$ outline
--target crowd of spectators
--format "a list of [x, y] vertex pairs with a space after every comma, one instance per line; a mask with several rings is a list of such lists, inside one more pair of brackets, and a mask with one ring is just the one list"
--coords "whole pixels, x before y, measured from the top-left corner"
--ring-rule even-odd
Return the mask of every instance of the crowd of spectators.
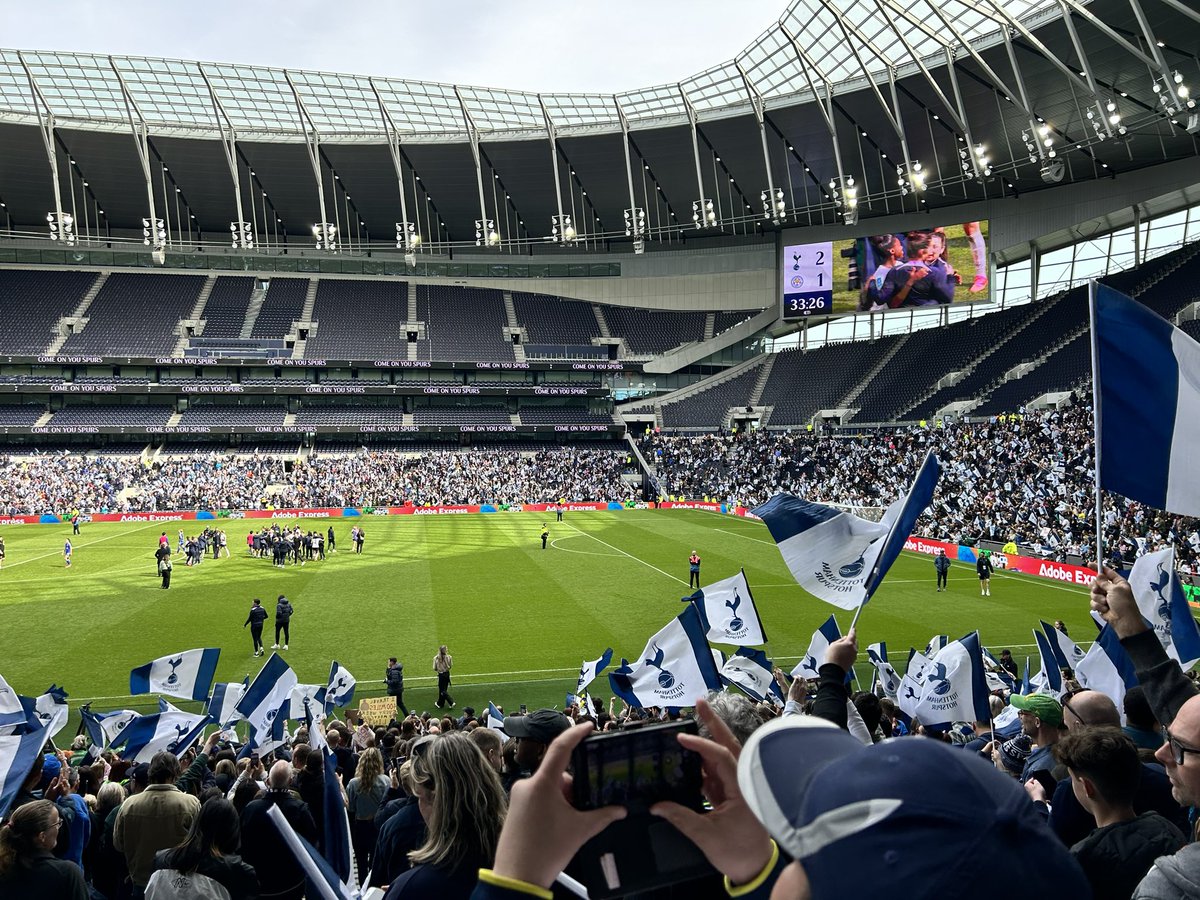
[[[1031, 896], [1115, 900], [1180, 900], [1200, 896], [1200, 844], [1188, 815], [1200, 798], [1200, 692], [1144, 621], [1127, 581], [1108, 569], [1091, 589], [1091, 609], [1110, 626], [1134, 665], [1140, 685], [1121, 698], [1069, 685], [1064, 694], [1011, 694], [998, 686], [981, 721], [926, 726], [877, 693], [851, 692], [848, 675], [860, 657], [855, 631], [830, 644], [814, 681], [774, 673], [787, 700], [761, 704], [734, 690], [711, 692], [691, 709], [629, 708], [615, 699], [507, 716], [405, 712], [379, 728], [355, 718], [310, 726], [323, 735], [336, 770], [328, 775], [317, 734], [302, 724], [266, 755], [239, 754], [217, 730], [198, 745], [133, 765], [107, 750], [97, 757], [85, 738], [36, 758], [0, 828], [0, 895], [105, 900], [211, 897], [300, 899], [306, 891], [303, 868], [278, 829], [279, 816], [322, 853], [337, 845], [328, 803], [344, 805], [359, 879], [385, 889], [386, 899], [438, 897], [447, 900], [547, 897], [557, 877], [590, 838], [628, 814], [623, 805], [576, 809], [563, 787], [572, 749], [594, 729], [619, 733], [669, 719], [695, 718], [698, 733], [679, 735], [679, 743], [699, 756], [706, 810], [658, 801], [648, 811], [675, 828], [709, 861], [711, 875], [688, 871], [687, 896], [716, 896], [722, 883], [731, 896], [796, 899], [870, 896], [886, 873], [906, 896], [938, 896], [1003, 872], [1018, 872], [1022, 891]], [[665, 843], [624, 847], [626, 853], [668, 854], [656, 864], [673, 862], [681, 850], [678, 835]]]
[[[1092, 419], [1088, 408], [1077, 408], [1006, 416], [982, 423], [952, 422], [851, 434], [798, 431], [759, 431], [697, 435], [646, 434], [639, 445], [647, 461], [656, 466], [660, 493], [668, 496], [709, 497], [753, 508], [782, 490], [813, 501], [856, 507], [884, 508], [906, 490], [930, 449], [936, 452], [944, 469], [933, 503], [914, 530], [925, 537], [963, 543], [1012, 541], [1049, 559], [1089, 558], [1095, 538]], [[1165, 514], [1109, 493], [1105, 497], [1105, 547], [1120, 551], [1126, 562], [1141, 554], [1172, 545], [1185, 572], [1200, 566], [1200, 522]]]
[[627, 452], [573, 446], [527, 453], [495, 450], [446, 451], [423, 454], [365, 450], [357, 454], [320, 455], [304, 458], [206, 453], [148, 463], [135, 456], [48, 454], [21, 458], [0, 456], [0, 510], [9, 515], [131, 512], [198, 509], [221, 510], [309, 507], [552, 502], [561, 499], [623, 501], [631, 495], [620, 475], [630, 466]]

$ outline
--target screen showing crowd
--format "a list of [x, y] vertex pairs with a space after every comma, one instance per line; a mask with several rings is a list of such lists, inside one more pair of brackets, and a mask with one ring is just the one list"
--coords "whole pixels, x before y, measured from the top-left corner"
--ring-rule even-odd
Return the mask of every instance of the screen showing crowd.
[[973, 222], [873, 235], [844, 241], [796, 243], [784, 236], [781, 263], [783, 314], [785, 318], [802, 318], [816, 314], [874, 312], [946, 305], [957, 302], [989, 300], [987, 239], [988, 221]]

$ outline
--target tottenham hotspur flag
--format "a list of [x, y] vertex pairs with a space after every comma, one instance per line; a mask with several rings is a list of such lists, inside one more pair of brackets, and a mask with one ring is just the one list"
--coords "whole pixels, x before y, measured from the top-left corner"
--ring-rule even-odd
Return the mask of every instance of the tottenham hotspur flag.
[[622, 659], [622, 666], [608, 675], [613, 692], [632, 707], [664, 706], [669, 707], [690, 707], [709, 690], [720, 690], [722, 685], [703, 631], [699, 613], [695, 605], [689, 605], [683, 612], [651, 638], [643, 652], [632, 662]]

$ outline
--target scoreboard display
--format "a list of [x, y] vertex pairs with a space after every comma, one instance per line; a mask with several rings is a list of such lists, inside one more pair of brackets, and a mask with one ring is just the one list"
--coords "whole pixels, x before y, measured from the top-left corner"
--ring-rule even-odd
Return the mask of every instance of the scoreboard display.
[[833, 312], [833, 242], [827, 241], [815, 243], [787, 245], [783, 247], [782, 270], [782, 314], [784, 319], [798, 319], [817, 314], [827, 314]]

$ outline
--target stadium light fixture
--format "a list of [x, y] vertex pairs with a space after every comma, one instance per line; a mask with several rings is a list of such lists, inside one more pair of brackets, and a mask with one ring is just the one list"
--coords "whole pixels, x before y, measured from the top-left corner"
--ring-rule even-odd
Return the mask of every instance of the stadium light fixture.
[[1102, 111], [1098, 105], [1088, 108], [1086, 115], [1098, 140], [1104, 140], [1110, 136], [1119, 139], [1128, 137], [1128, 128], [1123, 124], [1121, 115], [1115, 100], [1110, 98], [1104, 102]]
[[68, 246], [73, 246], [76, 242], [76, 235], [73, 214], [50, 212], [46, 215], [51, 241], [61, 241]]
[[142, 220], [143, 230], [143, 245], [151, 246], [156, 250], [160, 250], [166, 246], [167, 236], [164, 219], [158, 218], [150, 219], [143, 216]]
[[848, 175], [843, 177], [838, 177], [830, 180], [829, 185], [833, 202], [836, 210], [846, 225], [856, 225], [858, 221], [858, 190], [853, 177]]
[[550, 239], [554, 242], [559, 243], [564, 246], [575, 242], [577, 238], [577, 233], [572, 223], [572, 218], [570, 214], [552, 215], [552, 229]]
[[417, 230], [416, 223], [405, 221], [395, 222], [396, 248], [412, 252], [420, 248], [423, 239]]
[[912, 160], [896, 167], [897, 181], [902, 197], [911, 193], [916, 194], [925, 189], [925, 172], [919, 160]]
[[1196, 102], [1190, 95], [1189, 87], [1184, 81], [1182, 74], [1176, 69], [1169, 79], [1164, 75], [1155, 78], [1152, 83], [1152, 90], [1157, 95], [1161, 112], [1170, 117], [1184, 110], [1196, 110]]
[[760, 196], [764, 217], [777, 223], [784, 217], [786, 210], [785, 194], [782, 188], [775, 188], [773, 192], [769, 189], [761, 191]]
[[717, 215], [713, 201], [709, 198], [701, 198], [692, 202], [692, 219], [696, 228], [700, 228], [715, 227], [718, 223]]
[[624, 210], [625, 236], [632, 237], [638, 239], [644, 238], [646, 231], [646, 214], [644, 208], [636, 207]]
[[254, 249], [255, 243], [252, 223], [247, 221], [234, 221], [230, 223], [232, 247], [235, 249], [241, 249], [250, 250]]
[[316, 249], [331, 252], [338, 252], [338, 247], [337, 237], [338, 229], [334, 223], [322, 222], [312, 225], [312, 231], [315, 241]]
[[964, 179], [975, 179], [977, 170], [981, 177], [986, 179], [992, 176], [991, 160], [986, 147], [983, 143], [976, 143], [971, 150], [964, 146], [959, 148], [960, 163]]
[[475, 242], [476, 246], [498, 247], [501, 241], [500, 234], [495, 230], [494, 220], [490, 219], [484, 220], [475, 220]]

